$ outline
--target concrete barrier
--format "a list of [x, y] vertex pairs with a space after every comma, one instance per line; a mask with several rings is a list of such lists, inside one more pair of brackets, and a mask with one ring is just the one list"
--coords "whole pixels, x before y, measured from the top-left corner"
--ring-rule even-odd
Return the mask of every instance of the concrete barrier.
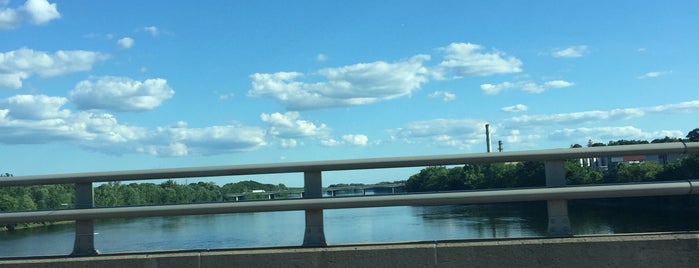
[[0, 260], [0, 268], [18, 268], [69, 267], [73, 268], [92, 267], [176, 268], [181, 267], [213, 268], [224, 267], [697, 267], [699, 260], [699, 233], [695, 232], [678, 233], [635, 234], [596, 236], [581, 236], [569, 238], [503, 239], [491, 239], [475, 241], [445, 241], [391, 244], [344, 245], [319, 248], [288, 248], [228, 250], [121, 254], [104, 255], [88, 257], [60, 257], [25, 259], [10, 259]]

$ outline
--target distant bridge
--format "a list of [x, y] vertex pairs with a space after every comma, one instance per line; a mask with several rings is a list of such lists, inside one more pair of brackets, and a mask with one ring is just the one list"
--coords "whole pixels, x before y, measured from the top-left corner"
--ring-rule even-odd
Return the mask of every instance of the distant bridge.
[[[347, 196], [383, 195], [398, 194], [406, 194], [405, 183], [390, 183], [388, 184], [356, 185], [341, 186], [327, 187], [323, 188], [324, 197]], [[303, 188], [289, 188], [291, 189], [276, 191], [255, 191], [240, 193], [230, 194], [226, 196], [228, 200], [235, 201], [240, 201], [253, 199], [260, 199], [259, 196], [266, 196], [268, 200], [281, 198], [288, 199], [303, 198], [305, 193]]]
[[[568, 212], [568, 200], [582, 199], [699, 194], [699, 179], [663, 182], [598, 185], [566, 186], [565, 160], [595, 157], [674, 153], [687, 154], [699, 153], [699, 143], [670, 143], [507, 152], [304, 162], [84, 173], [9, 177], [0, 180], [0, 187], [75, 183], [76, 195], [76, 208], [45, 211], [0, 212], [0, 224], [28, 222], [76, 221], [73, 253], [69, 256], [0, 260], [0, 267], [226, 267], [234, 266], [265, 267], [275, 266], [322, 267], [392, 266], [397, 267], [530, 266], [559, 267], [563, 266], [668, 267], [695, 267], [699, 256], [699, 234], [695, 230], [681, 233], [586, 236], [573, 236]], [[451, 241], [431, 241], [408, 243], [328, 246], [325, 239], [323, 210], [329, 209], [395, 206], [413, 206], [535, 201], [547, 200], [548, 222], [548, 236], [543, 238], [520, 238], [458, 242]], [[279, 211], [305, 210], [305, 233], [302, 246], [285, 248], [180, 252], [148, 252], [105, 255], [100, 256], [94, 246], [94, 221], [100, 219]], [[322, 172], [328, 171], [513, 162], [544, 161], [546, 187], [417, 194], [339, 197], [323, 197]], [[93, 183], [98, 182], [287, 173], [304, 172], [303, 199], [171, 205], [95, 208]], [[333, 189], [335, 195], [342, 189]]]

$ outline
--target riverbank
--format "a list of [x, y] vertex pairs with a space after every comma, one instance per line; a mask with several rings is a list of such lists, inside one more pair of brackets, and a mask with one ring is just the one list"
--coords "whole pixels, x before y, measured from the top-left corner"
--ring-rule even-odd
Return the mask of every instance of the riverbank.
[[58, 225], [72, 224], [75, 221], [60, 221], [56, 222], [52, 222], [34, 223], [27, 223], [13, 224], [0, 226], [0, 232], [12, 232], [12, 231], [28, 229], [43, 227]]

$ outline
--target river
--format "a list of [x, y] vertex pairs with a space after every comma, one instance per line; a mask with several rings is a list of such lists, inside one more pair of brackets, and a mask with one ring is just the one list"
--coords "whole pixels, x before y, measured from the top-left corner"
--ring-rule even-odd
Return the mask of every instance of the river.
[[[324, 220], [327, 244], [340, 244], [374, 242], [421, 241], [488, 238], [546, 236], [546, 202], [437, 206], [411, 206], [324, 210]], [[296, 246], [302, 244], [304, 228], [304, 211], [299, 211], [251, 213], [105, 220], [95, 221], [95, 247], [103, 253], [168, 250], [238, 248], [281, 246]], [[647, 210], [570, 204], [570, 217], [574, 234], [601, 234], [634, 232], [699, 230], [699, 214], [676, 211], [655, 212]], [[0, 233], [0, 257], [44, 255], [62, 255], [71, 253], [74, 236], [73, 224], [64, 224]]]

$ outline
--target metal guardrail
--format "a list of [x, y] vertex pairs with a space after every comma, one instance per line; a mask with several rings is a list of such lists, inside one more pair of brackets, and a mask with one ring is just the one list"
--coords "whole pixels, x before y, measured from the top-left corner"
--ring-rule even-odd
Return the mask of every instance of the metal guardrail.
[[[10, 177], [0, 180], [0, 187], [51, 184], [76, 183], [76, 208], [63, 210], [11, 212], [0, 213], [0, 223], [7, 223], [76, 220], [76, 234], [73, 255], [97, 255], [94, 245], [93, 220], [99, 219], [251, 212], [305, 210], [306, 222], [303, 246], [326, 246], [323, 225], [323, 209], [415, 205], [433, 205], [532, 201], [545, 199], [548, 203], [549, 226], [548, 231], [549, 236], [568, 236], [572, 235], [567, 209], [567, 200], [576, 199], [667, 195], [699, 194], [699, 180], [671, 182], [586, 186], [565, 186], [565, 175], [564, 160], [593, 157], [679, 153], [680, 154], [699, 153], [699, 143], [689, 143], [671, 143], [526, 151], [497, 153], [487, 153], [345, 160], [203, 167], [66, 174]], [[348, 170], [486, 163], [513, 162], [518, 161], [545, 161], [546, 187], [442, 193], [332, 198], [322, 198], [322, 171]], [[133, 207], [94, 208], [93, 182], [139, 180], [281, 173], [289, 173], [304, 172], [304, 199], [222, 203], [168, 205]]]

